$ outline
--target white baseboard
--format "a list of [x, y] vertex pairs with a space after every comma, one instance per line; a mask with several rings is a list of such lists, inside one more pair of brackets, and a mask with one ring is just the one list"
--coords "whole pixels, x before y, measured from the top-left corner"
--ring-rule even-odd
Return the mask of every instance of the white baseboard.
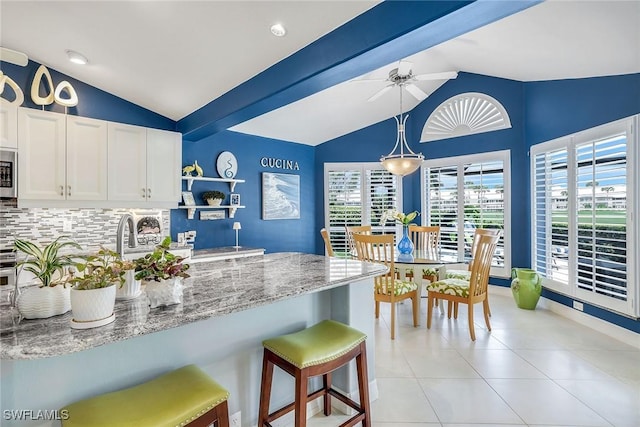
[[[637, 348], [640, 348], [640, 335], [634, 332], [611, 323], [590, 315], [584, 313], [549, 299], [541, 297], [538, 303], [539, 307], [547, 309], [564, 317], [621, 341]], [[490, 293], [506, 296], [511, 296], [511, 291], [509, 287], [494, 286], [490, 286]]]

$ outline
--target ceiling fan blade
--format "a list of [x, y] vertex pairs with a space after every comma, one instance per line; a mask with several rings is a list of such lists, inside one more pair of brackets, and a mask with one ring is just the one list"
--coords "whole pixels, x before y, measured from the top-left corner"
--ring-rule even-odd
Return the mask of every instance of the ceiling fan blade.
[[394, 84], [391, 84], [386, 86], [377, 92], [366, 101], [370, 102], [374, 101], [377, 99], [394, 87]]
[[26, 54], [8, 48], [0, 47], [0, 60], [21, 66], [26, 66], [28, 62], [28, 58]]
[[454, 79], [458, 77], [458, 73], [454, 71], [449, 72], [431, 73], [426, 74], [422, 74], [414, 76], [415, 79], [419, 81], [434, 80]]
[[406, 90], [417, 99], [421, 101], [427, 98], [429, 96], [417, 86], [413, 84], [409, 83], [405, 85]]
[[377, 78], [375, 79], [360, 79], [352, 80], [349, 82], [358, 83], [364, 83], [377, 82], [388, 81], [388, 78]]
[[400, 76], [405, 76], [410, 75], [413, 64], [412, 62], [402, 60], [402, 61], [399, 62], [397, 74]]

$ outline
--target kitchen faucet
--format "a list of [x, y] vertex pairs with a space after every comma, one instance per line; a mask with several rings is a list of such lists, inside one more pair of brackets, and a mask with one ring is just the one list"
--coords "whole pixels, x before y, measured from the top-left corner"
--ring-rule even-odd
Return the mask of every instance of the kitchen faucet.
[[121, 259], [124, 255], [124, 232], [125, 224], [127, 224], [129, 229], [128, 242], [128, 248], [135, 248], [137, 245], [136, 232], [133, 217], [131, 214], [125, 213], [121, 218], [119, 222], [117, 230], [116, 243], [116, 252], [120, 255]]

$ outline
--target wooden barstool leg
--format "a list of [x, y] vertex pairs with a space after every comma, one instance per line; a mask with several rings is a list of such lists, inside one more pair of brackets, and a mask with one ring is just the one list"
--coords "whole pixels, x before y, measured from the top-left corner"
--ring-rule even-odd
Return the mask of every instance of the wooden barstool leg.
[[332, 373], [330, 372], [322, 376], [323, 377], [324, 399], [324, 415], [327, 416], [331, 415], [331, 397], [329, 391], [331, 388], [332, 377]]
[[308, 378], [308, 369], [305, 368], [296, 370], [295, 377], [295, 415], [294, 413], [295, 421], [295, 427], [306, 427], [307, 398]]
[[361, 352], [356, 358], [356, 362], [360, 400], [360, 405], [364, 413], [365, 418], [362, 423], [363, 427], [371, 427], [371, 417], [369, 396], [368, 389], [368, 374], [367, 369], [366, 346], [366, 342], [361, 342], [360, 347]]
[[258, 427], [264, 427], [269, 415], [269, 410], [270, 398], [273, 374], [274, 366], [269, 357], [269, 351], [265, 349], [263, 356], [262, 382], [261, 385], [261, 395], [259, 407], [259, 414]]
[[228, 401], [223, 402], [217, 406], [216, 417], [217, 415], [217, 426], [222, 427], [229, 427]]

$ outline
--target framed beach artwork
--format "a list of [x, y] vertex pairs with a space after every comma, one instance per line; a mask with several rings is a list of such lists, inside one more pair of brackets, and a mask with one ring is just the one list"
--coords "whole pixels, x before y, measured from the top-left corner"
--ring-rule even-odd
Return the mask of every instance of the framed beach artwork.
[[263, 220], [288, 219], [300, 219], [300, 179], [299, 175], [276, 173], [262, 172]]

